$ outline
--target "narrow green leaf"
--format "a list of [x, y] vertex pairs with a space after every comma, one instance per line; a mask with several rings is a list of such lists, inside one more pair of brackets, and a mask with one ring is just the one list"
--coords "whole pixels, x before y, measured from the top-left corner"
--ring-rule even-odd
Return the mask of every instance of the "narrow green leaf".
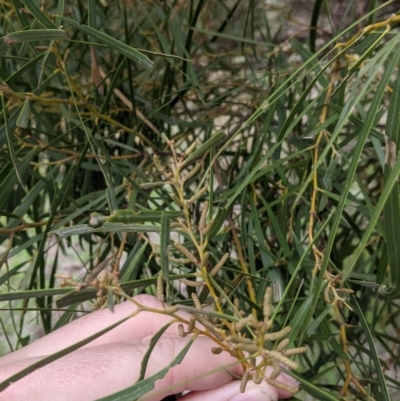
[[389, 177], [394, 168], [398, 159], [400, 146], [400, 116], [399, 112], [400, 108], [400, 74], [398, 74], [394, 85], [387, 116], [385, 141], [386, 143], [386, 155], [384, 169], [384, 179], [386, 183], [390, 178], [396, 181], [383, 209], [385, 238], [390, 270], [390, 275], [391, 287], [387, 294], [392, 297], [400, 295], [400, 249], [399, 245], [400, 231], [400, 185], [398, 177]]
[[29, 124], [30, 114], [30, 103], [28, 99], [26, 100], [25, 100], [20, 113], [17, 120], [16, 124], [18, 127], [26, 129], [27, 128]]
[[[8, 149], [17, 178], [22, 188], [24, 188], [24, 186], [20, 170], [20, 164], [17, 159], [16, 156], [14, 146], [12, 139], [12, 132], [11, 132], [7, 118], [6, 114], [4, 117], [4, 125], [6, 134]], [[6, 111], [3, 92], [2, 91], [0, 95], [1, 101], [2, 109]]]
[[370, 330], [370, 325], [365, 319], [364, 314], [359, 305], [357, 301], [355, 296], [351, 295], [352, 303], [351, 303], [354, 310], [360, 320], [364, 335], [367, 341], [369, 346], [369, 350], [372, 356], [372, 360], [375, 366], [375, 371], [381, 390], [380, 395], [378, 399], [381, 401], [391, 401], [382, 367], [379, 359], [378, 352], [376, 348], [376, 343]]
[[72, 290], [68, 288], [54, 288], [52, 289], [44, 289], [24, 291], [6, 292], [8, 293], [0, 293], [0, 302], [5, 301], [10, 301], [35, 298], [44, 297], [65, 294]]
[[130, 59], [136, 62], [142, 66], [147, 70], [153, 70], [153, 63], [151, 60], [136, 49], [114, 38], [102, 32], [85, 25], [77, 23], [77, 22], [62, 16], [58, 16], [61, 20], [69, 24], [91, 36], [95, 38], [100, 42], [106, 45], [111, 49], [116, 51]]
[[312, 297], [308, 297], [301, 305], [294, 315], [289, 324], [291, 328], [289, 335], [290, 342], [293, 343], [299, 333], [304, 330], [308, 323], [305, 318], [309, 312], [310, 305], [312, 304]]
[[[347, 198], [350, 192], [359, 161], [361, 155], [368, 137], [374, 124], [376, 114], [381, 104], [382, 98], [385, 92], [391, 76], [400, 56], [400, 52], [397, 51], [396, 47], [398, 43], [398, 37], [397, 35], [387, 43], [388, 48], [392, 50], [391, 52], [386, 52], [385, 57], [379, 54], [374, 59], [375, 67], [374, 74], [369, 75], [367, 83], [363, 87], [368, 88], [370, 83], [376, 76], [379, 67], [388, 59], [388, 62], [377, 86], [362, 129], [357, 139], [357, 143], [352, 153], [352, 158], [347, 173], [340, 199], [336, 209], [330, 232], [329, 238], [324, 252], [324, 256], [318, 278], [316, 288], [313, 294], [314, 299], [309, 311], [307, 319], [307, 324], [315, 310], [317, 304], [321, 294], [322, 286], [326, 270], [330, 261], [330, 256], [342, 217]], [[353, 101], [349, 100], [345, 109], [344, 109], [336, 127], [334, 134], [341, 128], [347, 114], [349, 114], [353, 105]], [[354, 103], [362, 96], [366, 96], [362, 91], [356, 96], [354, 94]], [[346, 267], [347, 274], [351, 271]], [[360, 75], [359, 80], [363, 79]]]
[[148, 378], [143, 380], [136, 384], [126, 389], [103, 398], [96, 400], [99, 401], [134, 401], [138, 400], [141, 396], [151, 391], [154, 387], [156, 381], [161, 379], [165, 377], [169, 370], [176, 365], [181, 363], [186, 354], [195, 340], [195, 337], [192, 337], [185, 346], [168, 366], [152, 376]]
[[57, 234], [60, 238], [67, 237], [73, 235], [79, 235], [97, 233], [103, 233], [112, 232], [116, 233], [129, 232], [160, 232], [162, 227], [158, 226], [138, 224], [109, 223], [105, 223], [104, 225], [98, 228], [91, 228], [88, 224], [83, 224], [70, 227], [62, 228], [52, 231], [48, 234]]
[[216, 216], [214, 220], [214, 223], [209, 234], [208, 235], [208, 239], [210, 240], [215, 237], [218, 233], [224, 222], [225, 222], [228, 211], [226, 208], [219, 208]]
[[54, 331], [61, 327], [62, 327], [70, 322], [77, 311], [75, 305], [73, 305], [68, 308], [70, 310], [65, 311], [57, 321], [55, 325], [53, 326], [51, 331], [53, 332]]
[[[164, 278], [167, 283], [167, 286], [169, 286], [169, 267], [168, 248], [170, 240], [170, 217], [166, 214], [162, 213], [161, 224], [160, 252], [161, 266], [162, 273]], [[168, 289], [166, 293], [169, 293]]]
[[36, 370], [68, 354], [85, 345], [108, 332], [126, 321], [132, 317], [128, 316], [98, 332], [78, 342], [55, 353], [51, 355], [45, 357], [23, 369], [19, 371], [0, 383], [0, 392], [6, 389], [10, 385], [14, 383]]
[[[56, 303], [57, 307], [62, 308], [67, 307], [74, 304], [78, 304], [91, 299], [96, 298], [96, 294], [98, 289], [94, 287], [87, 287], [78, 292], [74, 289], [68, 288], [64, 288], [59, 290], [59, 294], [65, 294], [57, 300]], [[139, 288], [143, 289], [151, 285], [155, 285], [157, 278], [153, 277], [147, 279], [135, 280], [122, 283], [120, 286], [124, 291], [130, 291]], [[179, 275], [170, 275], [171, 281], [176, 280], [182, 278], [192, 278], [194, 274], [181, 274]], [[4, 294], [0, 294], [0, 300], [20, 299], [17, 295], [13, 298], [9, 297], [3, 297]], [[35, 295], [30, 296], [26, 293], [25, 298], [35, 298]], [[53, 292], [49, 294], [54, 295]]]
[[106, 220], [108, 222], [129, 224], [130, 223], [137, 223], [156, 222], [161, 223], [162, 216], [163, 214], [170, 217], [175, 218], [183, 216], [183, 212], [179, 211], [162, 211], [158, 210], [152, 211], [137, 211], [126, 209], [118, 209], [113, 212]]
[[57, 28], [54, 24], [49, 18], [39, 7], [36, 1], [34, 0], [22, 0], [25, 5], [39, 23], [42, 24], [45, 28], [52, 29], [57, 29]]
[[329, 392], [326, 392], [326, 391], [322, 389], [320, 385], [315, 385], [308, 380], [299, 375], [294, 372], [290, 372], [290, 376], [291, 376], [300, 382], [301, 388], [302, 388], [316, 400], [323, 401], [342, 401], [343, 399], [336, 397]]
[[8, 34], [4, 39], [8, 44], [30, 42], [38, 41], [55, 40], [69, 40], [68, 36], [64, 30], [54, 29], [34, 29], [26, 31], [19, 31]]
[[212, 136], [204, 143], [186, 158], [183, 164], [186, 165], [195, 160], [199, 157], [203, 156], [206, 152], [212, 148], [217, 146], [225, 140], [226, 142], [227, 137], [225, 133], [221, 132], [218, 132]]
[[135, 253], [133, 257], [129, 262], [129, 263], [126, 268], [121, 269], [121, 282], [123, 283], [129, 280], [132, 276], [137, 270], [137, 268], [145, 250], [148, 244], [149, 243], [145, 242], [141, 246]]
[[149, 347], [142, 359], [140, 373], [137, 382], [144, 380], [147, 367], [149, 361], [154, 348], [158, 341], [169, 327], [171, 326], [172, 322], [172, 321], [163, 326], [150, 340]]

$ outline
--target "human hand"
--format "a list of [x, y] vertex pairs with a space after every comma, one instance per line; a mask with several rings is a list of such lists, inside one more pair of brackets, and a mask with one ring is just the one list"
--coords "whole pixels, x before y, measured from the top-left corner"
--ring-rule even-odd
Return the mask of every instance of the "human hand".
[[[151, 338], [166, 324], [171, 321], [171, 316], [147, 311], [142, 311], [130, 319], [84, 346], [55, 361], [40, 368], [7, 387], [0, 395], [0, 401], [50, 400], [89, 401], [104, 397], [133, 385], [139, 377], [142, 359], [148, 349]], [[183, 401], [273, 401], [290, 397], [290, 393], [275, 388], [264, 381], [259, 385], [249, 382], [244, 394], [239, 391], [240, 382], [233, 379], [244, 374], [238, 361], [226, 352], [216, 355], [210, 352], [215, 343], [206, 336], [198, 336], [181, 363], [170, 369], [164, 378], [156, 381], [154, 390], [139, 400], [158, 401], [170, 394], [180, 393], [186, 390], [191, 392], [179, 399]], [[20, 350], [0, 358], [0, 382], [41, 359], [74, 344], [131, 314], [138, 308], [131, 301], [115, 305], [113, 313], [107, 309], [97, 311], [76, 320]], [[181, 337], [178, 333], [177, 324], [172, 324], [158, 341], [151, 355], [146, 372], [146, 377], [153, 375], [168, 365], [189, 341], [190, 337]], [[140, 304], [153, 309], [163, 309], [163, 305], [156, 298], [146, 295], [140, 295], [134, 298]], [[286, 375], [282, 374], [276, 379], [290, 386], [294, 385], [293, 379]], [[179, 312], [180, 316], [185, 316], [185, 312]]]

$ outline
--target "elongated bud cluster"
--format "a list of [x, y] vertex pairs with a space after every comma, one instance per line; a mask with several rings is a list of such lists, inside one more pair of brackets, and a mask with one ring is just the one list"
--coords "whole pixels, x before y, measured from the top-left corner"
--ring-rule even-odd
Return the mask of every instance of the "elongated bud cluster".
[[265, 341], [274, 341], [279, 340], [287, 336], [291, 330], [292, 329], [288, 326], [277, 332], [271, 333], [266, 333], [264, 337]]
[[161, 164], [160, 161], [160, 159], [158, 155], [154, 155], [153, 158], [154, 165], [155, 165], [157, 169], [160, 173], [164, 173], [164, 169]]
[[191, 296], [192, 299], [195, 307], [196, 309], [201, 310], [202, 308], [201, 309], [201, 304], [198, 297], [195, 293], [192, 293]]
[[157, 298], [159, 301], [164, 302], [165, 299], [164, 298], [163, 281], [163, 275], [161, 271], [160, 272], [157, 279]]
[[178, 250], [185, 256], [193, 263], [197, 265], [198, 265], [199, 262], [198, 261], [195, 257], [186, 247], [179, 243], [174, 241], [173, 243], [174, 247]]
[[253, 375], [252, 379], [255, 384], [259, 384], [261, 383], [263, 379], [263, 375], [260, 375], [260, 374], [257, 369]]
[[194, 281], [183, 278], [179, 279], [179, 281], [190, 287], [197, 287], [195, 288], [202, 287], [204, 284], [204, 282]]
[[192, 153], [196, 147], [197, 146], [196, 142], [193, 142], [185, 151], [185, 155], [188, 155]]
[[268, 358], [273, 358], [280, 362], [285, 364], [292, 369], [296, 370], [299, 367], [296, 363], [285, 356], [280, 352], [272, 350], [268, 350], [264, 349], [263, 352], [263, 356]]
[[202, 211], [200, 218], [199, 224], [199, 228], [200, 232], [204, 230], [206, 223], [207, 216], [208, 212], [209, 202], [205, 200]]
[[208, 234], [211, 230], [214, 224], [214, 220], [212, 219], [211, 219], [204, 228], [204, 229], [199, 232], [204, 236]]
[[170, 195], [171, 198], [178, 206], [183, 207], [185, 206], [183, 202], [176, 194], [172, 193]]
[[276, 345], [276, 350], [279, 351], [281, 351], [285, 349], [289, 344], [290, 340], [286, 338], [279, 342], [277, 346]]
[[266, 322], [267, 323], [272, 313], [272, 295], [273, 297], [272, 289], [271, 287], [267, 287], [264, 294], [263, 304], [263, 308], [264, 322]]
[[241, 381], [240, 388], [240, 392], [243, 393], [244, 393], [249, 379], [250, 374], [249, 369], [246, 369], [246, 370], [243, 375]]
[[303, 346], [305, 347], [291, 348], [293, 349], [287, 349], [281, 352], [286, 356], [297, 355], [297, 354], [304, 353], [307, 351], [307, 347]]
[[214, 277], [224, 265], [226, 261], [227, 261], [229, 257], [229, 253], [225, 253], [217, 264], [210, 272], [210, 276]]
[[234, 312], [235, 317], [240, 318], [238, 319], [242, 318], [242, 315], [240, 313], [240, 305], [239, 300], [238, 298], [234, 298], [233, 302], [234, 308], [233, 312]]
[[208, 187], [206, 186], [204, 186], [195, 194], [190, 198], [189, 202], [191, 203], [197, 200], [202, 197], [202, 196], [208, 189]]
[[273, 359], [271, 363], [272, 367], [273, 367], [273, 371], [271, 373], [269, 378], [272, 379], [276, 379], [279, 375], [281, 372], [281, 367], [278, 361], [274, 359]]
[[235, 323], [235, 327], [237, 331], [241, 331], [245, 326], [257, 327], [258, 323], [257, 319], [253, 316], [255, 315], [248, 315], [247, 317], [243, 318], [238, 322]]
[[267, 378], [265, 379], [267, 383], [275, 387], [286, 391], [290, 393], [295, 394], [299, 391], [299, 388], [297, 387], [290, 386], [282, 383], [274, 379]]
[[185, 182], [189, 180], [196, 175], [199, 171], [201, 167], [201, 165], [200, 163], [196, 163], [196, 164], [192, 169], [184, 178], [184, 180]]
[[194, 315], [196, 316], [196, 320], [200, 323], [205, 327], [207, 328], [209, 332], [213, 334], [218, 340], [222, 342], [225, 339], [223, 335], [214, 327], [213, 323], [212, 323], [204, 318], [200, 315]]
[[227, 339], [227, 340], [236, 344], [252, 344], [254, 343], [254, 339], [250, 338], [242, 337], [229, 336]]

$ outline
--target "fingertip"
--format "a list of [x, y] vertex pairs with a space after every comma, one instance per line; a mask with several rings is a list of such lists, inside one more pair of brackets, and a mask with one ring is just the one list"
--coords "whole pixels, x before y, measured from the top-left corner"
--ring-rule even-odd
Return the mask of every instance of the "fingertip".
[[146, 294], [139, 294], [133, 298], [136, 302], [144, 306], [156, 309], [163, 309], [165, 305], [154, 296]]

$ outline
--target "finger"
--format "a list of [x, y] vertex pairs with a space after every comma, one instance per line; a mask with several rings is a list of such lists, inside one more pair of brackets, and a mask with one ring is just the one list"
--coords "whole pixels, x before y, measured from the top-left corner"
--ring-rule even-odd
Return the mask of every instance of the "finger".
[[[0, 361], [0, 366], [24, 359], [44, 355], [49, 355], [80, 341], [111, 325], [136, 311], [137, 307], [134, 303], [127, 301], [122, 303], [115, 305], [113, 311], [106, 309], [96, 311], [82, 317], [64, 326], [16, 352], [4, 356]], [[85, 347], [90, 347], [115, 342], [130, 341], [134, 339], [139, 339], [156, 333], [162, 327], [173, 319], [168, 315], [159, 314], [152, 312], [143, 311], [139, 313], [131, 319], [121, 324], [114, 329], [86, 345]], [[157, 298], [147, 295], [140, 295], [134, 298], [139, 303], [150, 308], [162, 310], [164, 306]], [[177, 324], [174, 324], [166, 331], [170, 333], [178, 333]], [[179, 312], [180, 316], [189, 319], [190, 315], [185, 312]]]
[[[238, 380], [234, 380], [216, 389], [204, 391], [193, 392], [181, 398], [180, 401], [212, 401], [216, 400], [221, 401], [274, 401], [281, 399], [291, 398], [293, 393], [280, 389], [274, 387], [264, 381], [259, 384], [249, 381], [246, 386], [245, 392], [241, 393], [240, 388], [241, 382]], [[282, 372], [277, 378], [276, 380], [285, 385], [292, 387], [298, 387], [298, 382], [288, 375]], [[266, 377], [269, 377], [273, 369], [268, 367], [266, 371]]]
[[[139, 377], [140, 363], [149, 346], [151, 336], [142, 339], [129, 342], [111, 343], [79, 349], [35, 371], [17, 382], [10, 385], [0, 396], [0, 401], [20, 401], [29, 399], [31, 401], [70, 400], [89, 401], [100, 398], [133, 385]], [[181, 363], [169, 370], [164, 378], [156, 381], [153, 396], [146, 397], [146, 401], [158, 401], [167, 395], [181, 392], [185, 390], [195, 391], [213, 389], [230, 382], [233, 376], [240, 374], [241, 368], [236, 359], [225, 352], [219, 355], [212, 354], [211, 348], [215, 343], [206, 337], [200, 336], [195, 341]], [[146, 377], [150, 377], [168, 365], [183, 348], [190, 339], [170, 334], [162, 337], [156, 345], [150, 358], [146, 372]], [[12, 374], [13, 365], [3, 368], [8, 374]], [[23, 362], [19, 361], [15, 364], [19, 370]], [[234, 366], [224, 369], [225, 365], [232, 365], [234, 362]]]
[[244, 393], [240, 393], [240, 381], [234, 380], [216, 389], [203, 391], [193, 392], [181, 398], [180, 401], [216, 401], [214, 400], [223, 401], [278, 401], [278, 390], [264, 382], [258, 385], [253, 382], [249, 382]]

